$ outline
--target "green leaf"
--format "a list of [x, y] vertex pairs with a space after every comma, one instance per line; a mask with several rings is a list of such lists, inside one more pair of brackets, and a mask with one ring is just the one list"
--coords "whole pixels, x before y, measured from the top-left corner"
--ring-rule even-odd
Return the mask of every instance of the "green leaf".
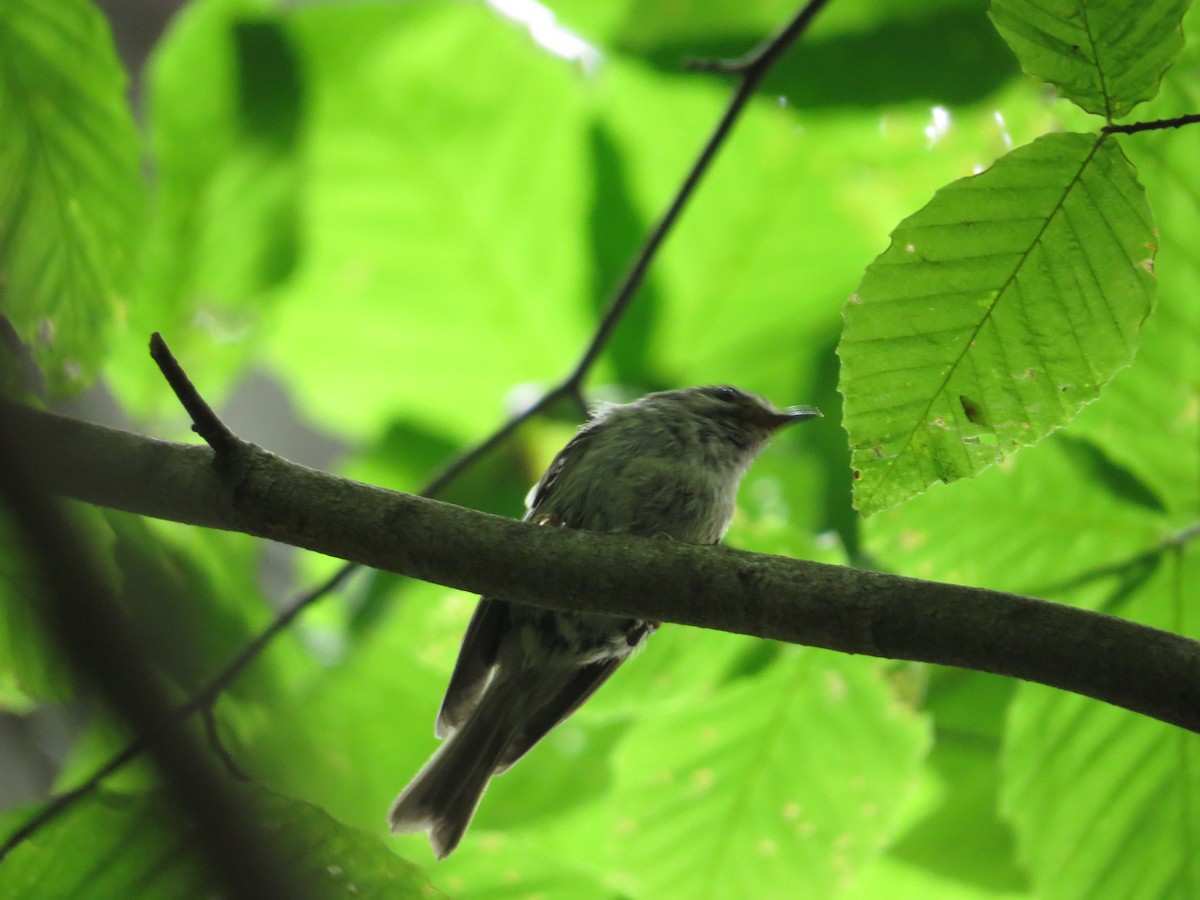
[[1191, 2], [1185, 0], [992, 0], [991, 17], [997, 29], [1013, 49], [1027, 73], [1057, 86], [1063, 94], [1086, 110], [1110, 120], [1122, 118], [1137, 104], [1156, 95], [1161, 79], [1184, 44], [1181, 21]]
[[1195, 896], [1200, 874], [1193, 863], [1195, 846], [1191, 839], [1200, 823], [1191, 794], [1200, 789], [1195, 773], [1200, 762], [1200, 740], [1196, 735], [1070, 694], [1031, 686], [1024, 688], [1013, 708], [1012, 732], [1004, 764], [1012, 770], [1005, 796], [1006, 810], [1017, 828], [1022, 854], [1040, 896], [1066, 900], [1099, 900], [1147, 896], [1184, 900]]
[[1115, 142], [1079, 134], [1052, 134], [1011, 153], [983, 174], [951, 183], [894, 231], [890, 247], [870, 266], [845, 311], [845, 327], [839, 352], [843, 365], [841, 386], [856, 478], [855, 505], [866, 515], [908, 499], [932, 484], [973, 476], [1023, 445], [1035, 443], [1094, 399], [1113, 373], [1130, 362], [1155, 295], [1152, 262], [1155, 244], [1151, 215], [1133, 169]]
[[[401, 408], [412, 422], [452, 437], [471, 436], [494, 424], [513, 385], [553, 378], [565, 370], [588, 335], [592, 310], [580, 293], [587, 259], [581, 238], [589, 196], [580, 176], [588, 156], [585, 100], [572, 64], [540, 51], [525, 35], [482, 6], [424, 2], [367, 7], [332, 4], [301, 7], [288, 19], [289, 33], [303, 58], [313, 100], [305, 133], [306, 171], [313, 181], [306, 197], [305, 263], [281, 293], [263, 332], [268, 363], [296, 392], [303, 407], [327, 425], [357, 437], [374, 433]], [[451, 78], [445, 70], [448, 59], [456, 60]]]
[[893, 837], [898, 809], [928, 747], [926, 724], [896, 700], [875, 663], [833, 654], [791, 648], [766, 671], [736, 682], [706, 701], [641, 719], [616, 748], [611, 800], [602, 807], [613, 842], [611, 882], [631, 897], [732, 897], [751, 884], [760, 896], [782, 896], [802, 882], [813, 896], [829, 897], [850, 886], [866, 863]]
[[31, 699], [66, 701], [74, 694], [74, 686], [65, 660], [52, 639], [45, 631], [44, 623], [35, 605], [41, 596], [42, 586], [25, 555], [20, 539], [5, 516], [0, 516], [0, 579], [0, 669], [15, 694], [19, 706]]
[[[1016, 862], [1013, 836], [1007, 822], [1001, 821], [998, 811], [999, 768], [996, 757], [998, 741], [984, 741], [974, 736], [939, 732], [936, 746], [929, 760], [930, 767], [941, 788], [939, 801], [921, 823], [898, 840], [893, 852], [895, 858], [919, 864], [926, 870], [963, 885], [973, 885], [982, 893], [1002, 892], [1025, 893], [1027, 878]], [[945, 852], [948, 847], [954, 847], [954, 853]]]
[[[474, 605], [473, 597], [422, 582], [412, 582], [387, 617], [357, 642], [339, 665], [309, 669], [307, 682], [298, 683], [292, 695], [279, 699], [256, 733], [243, 737], [253, 753], [245, 759], [246, 769], [274, 789], [319, 804], [342, 821], [386, 835], [386, 811], [392, 799], [436, 747], [433, 725], [459, 642]], [[319, 646], [342, 636], [314, 630], [308, 634]], [[410, 846], [417, 848], [425, 843], [423, 836], [413, 836]]]
[[[593, 165], [592, 196], [589, 213], [589, 242], [592, 254], [592, 284], [589, 291], [597, 320], [604, 314], [614, 292], [652, 225], [641, 216], [629, 184], [630, 161], [622, 158], [618, 143], [601, 121], [592, 128], [590, 138]], [[617, 381], [621, 384], [666, 386], [653, 369], [653, 327], [662, 303], [662, 296], [652, 271], [638, 290], [637, 301], [629, 306], [606, 351]]]
[[[0, 898], [59, 897], [92, 900], [211, 896], [217, 887], [198, 853], [194, 826], [163, 796], [157, 792], [132, 799], [102, 795], [78, 803], [71, 812], [14, 850], [0, 868]], [[357, 897], [386, 898], [427, 897], [435, 894], [419, 869], [392, 854], [378, 838], [339, 823], [319, 808], [256, 788], [239, 789], [249, 820], [259, 824], [290, 872], [309, 888], [311, 898]]]
[[[939, 724], [935, 745], [927, 761], [927, 783], [916, 804], [916, 821], [898, 837], [885, 856], [867, 870], [860, 884], [847, 896], [853, 900], [1007, 900], [1030, 897], [1026, 877], [1017, 864], [1011, 828], [999, 818], [997, 796], [1000, 775], [996, 755], [999, 739], [944, 730]], [[967, 692], [963, 701], [978, 704], [980, 697]]]
[[[7, 674], [16, 688], [28, 698], [64, 702], [73, 697], [77, 686], [66, 655], [57, 646], [56, 637], [44, 616], [45, 588], [37, 560], [29, 555], [22, 532], [7, 516], [7, 510], [0, 508], [0, 671]], [[113, 534], [102, 512], [94, 506], [69, 501], [61, 504], [62, 514], [68, 517], [77, 533], [88, 542], [93, 561], [111, 586], [119, 585], [120, 575], [113, 558]]]
[[1172, 529], [1172, 523], [1155, 504], [1155, 497], [1087, 442], [1058, 435], [970, 483], [936, 488], [905, 505], [887, 511], [865, 524], [864, 535], [876, 566], [917, 577], [1043, 596], [1055, 585], [1068, 583], [1155, 549]]
[[[1072, 430], [1086, 435], [1155, 490], [1164, 506], [1189, 521], [1200, 508], [1200, 456], [1190, 450], [1200, 445], [1200, 337], [1200, 257], [1195, 236], [1200, 235], [1200, 193], [1197, 189], [1195, 133], [1185, 129], [1144, 133], [1125, 142], [1153, 205], [1160, 238], [1155, 267], [1160, 283], [1160, 298], [1154, 314], [1147, 322], [1135, 365], [1119, 373], [1105, 390], [1102, 400], [1085, 410], [1072, 425]], [[1185, 59], [1154, 105], [1154, 114], [1166, 117], [1200, 109], [1200, 46], [1189, 45]], [[1200, 32], [1200, 14], [1194, 12], [1191, 17]]]
[[529, 836], [511, 832], [494, 832], [480, 833], [473, 829], [466, 842], [454, 855], [433, 867], [430, 876], [435, 885], [453, 896], [471, 900], [535, 900], [539, 898], [568, 898], [572, 900], [615, 900], [614, 890], [606, 883], [604, 872], [592, 867], [574, 865], [557, 852], [547, 850], [541, 834], [534, 832]]
[[[878, 235], [927, 198], [953, 172], [968, 172], [1005, 151], [992, 110], [955, 110], [954, 127], [935, 143], [926, 134], [931, 115], [926, 101], [887, 109], [885, 122], [840, 109], [812, 109], [782, 86], [778, 95], [756, 97], [739, 121], [737, 137], [729, 142], [653, 266], [655, 314], [642, 340], [653, 348], [653, 372], [677, 385], [729, 380], [783, 403], [819, 402], [828, 417], [833, 409], [811, 384], [834, 371], [828, 350], [840, 327], [836, 312], [879, 247]], [[605, 131], [628, 164], [623, 172], [627, 189], [646, 221], [653, 221], [709, 133], [729, 95], [725, 84], [673, 77], [618, 58], [606, 62], [602, 75], [609, 87], [601, 99]], [[998, 99], [1018, 140], [1045, 131], [1045, 122], [1028, 120], [1040, 105], [1023, 79], [1020, 88]], [[663, 109], [672, 109], [672, 141], [660, 141]], [[817, 436], [807, 431], [784, 439], [806, 446]], [[837, 427], [827, 419], [824, 428], [834, 437]], [[907, 175], [902, 181], [892, 174], [899, 168]]]
[[[1200, 508], [1200, 457], [1184, 449], [1200, 446], [1200, 418], [1195, 414], [1200, 405], [1200, 309], [1194, 298], [1200, 296], [1200, 269], [1196, 264], [1195, 254], [1194, 237], [1199, 231], [1163, 229], [1162, 245], [1171, 267], [1157, 266], [1171, 292], [1163, 296], [1147, 325], [1136, 365], [1120, 373], [1106, 389], [1101, 401], [1086, 409], [1071, 426], [1073, 432], [1085, 435], [1149, 486], [1165, 507], [1188, 519]], [[1200, 216], [1193, 216], [1193, 227], [1200, 230]], [[1167, 193], [1163, 205], [1173, 202]]]
[[[1067, 692], [1023, 684], [1011, 709], [1003, 762], [1005, 771], [1004, 809], [1016, 828], [1019, 849], [1039, 896], [1065, 900], [1105, 900], [1132, 897], [1192, 899], [1200, 886], [1200, 870], [1195, 851], [1195, 836], [1200, 828], [1200, 807], [1194, 795], [1200, 791], [1200, 736], [1146, 717]], [[1174, 557], [1121, 611], [1149, 624], [1196, 634], [1190, 593], [1182, 588], [1200, 576], [1195, 550]]]
[[105, 351], [108, 326], [114, 317], [123, 314], [143, 219], [144, 189], [139, 168], [140, 141], [125, 98], [126, 81], [103, 16], [88, 0], [0, 0], [0, 153], [0, 308], [34, 350], [52, 394], [75, 390], [90, 382]]
[[[115, 511], [104, 511], [103, 516], [117, 538], [112, 552], [121, 577], [120, 596], [132, 629], [147, 650], [149, 660], [189, 695], [213, 676], [216, 667], [234, 656], [273, 615], [254, 578], [260, 561], [262, 544], [242, 534], [179, 527]], [[229, 689], [243, 697], [255, 686], [260, 687], [264, 669], [255, 669], [255, 679], [242, 678]]]

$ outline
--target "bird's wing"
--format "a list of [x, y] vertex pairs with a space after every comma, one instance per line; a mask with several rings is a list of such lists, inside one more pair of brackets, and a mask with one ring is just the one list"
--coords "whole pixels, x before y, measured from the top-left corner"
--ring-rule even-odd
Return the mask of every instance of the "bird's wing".
[[531, 490], [526, 498], [527, 520], [537, 513], [551, 495], [555, 484], [575, 467], [588, 450], [594, 432], [586, 425], [562, 448], [547, 468], [542, 477]]
[[[479, 603], [467, 628], [435, 727], [435, 733], [440, 739], [449, 736], [464, 723], [476, 707], [489, 682], [499, 649], [511, 627], [510, 605], [507, 601], [485, 597]], [[560, 477], [576, 465], [588, 446], [590, 431], [585, 427], [572, 438], [557, 455], [528, 496], [526, 520], [534, 519]], [[540, 737], [599, 686], [599, 682], [539, 733]], [[569, 524], [554, 520], [556, 525]], [[529, 741], [524, 750], [533, 745]]]
[[511, 625], [508, 601], [484, 597], [478, 604], [468, 625], [435, 726], [435, 735], [445, 739], [463, 724], [475, 708], [489, 681], [491, 672], [496, 662], [498, 649]]
[[613, 673], [625, 657], [614, 657], [595, 662], [582, 667], [553, 694], [548, 701], [530, 715], [521, 731], [514, 737], [497, 763], [496, 774], [500, 774], [515, 763], [551, 730], [584, 703]]

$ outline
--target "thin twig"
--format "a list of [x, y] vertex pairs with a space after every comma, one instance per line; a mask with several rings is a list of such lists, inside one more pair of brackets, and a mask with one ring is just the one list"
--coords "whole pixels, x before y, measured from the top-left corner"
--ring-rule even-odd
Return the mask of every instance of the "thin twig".
[[252, 780], [240, 766], [234, 758], [220, 736], [213, 706], [209, 705], [203, 708], [200, 713], [210, 748], [214, 754], [221, 762], [227, 774], [237, 781], [248, 782]]
[[1200, 124], [1200, 114], [1191, 114], [1178, 117], [1119, 125], [1111, 124], [1104, 126], [1101, 130], [1101, 134], [1132, 134], [1149, 131], [1173, 129], [1193, 124]]
[[534, 403], [511, 417], [490, 435], [461, 454], [453, 458], [427, 482], [420, 492], [421, 496], [436, 498], [455, 480], [464, 472], [489, 453], [503, 444], [520, 426], [552, 405], [566, 393], [566, 389], [561, 384], [543, 395]]
[[[763, 77], [780, 56], [800, 37], [829, 0], [811, 0], [777, 34], [740, 60], [735, 70], [741, 77], [726, 109], [670, 203], [617, 286], [592, 337], [569, 374], [533, 404], [508, 419], [488, 437], [453, 459], [426, 484], [421, 494], [435, 498], [462, 473], [507, 440], [526, 421], [563, 399], [569, 398], [586, 414], [581, 384], [603, 352], [641, 286], [650, 265]], [[177, 711], [180, 719], [209, 708], [222, 693], [280, 632], [284, 631], [306, 609], [335, 589], [359, 568], [357, 563], [346, 563], [326, 583], [298, 598], [201, 690]], [[198, 393], [157, 332], [151, 337], [151, 354], [193, 421], [194, 429], [218, 454], [241, 443]], [[145, 748], [136, 740], [107, 762], [81, 786], [53, 800], [0, 846], [0, 858], [94, 789], [105, 778], [136, 757]]]
[[741, 57], [733, 59], [709, 59], [689, 58], [684, 61], [685, 67], [695, 71], [720, 73], [754, 77], [755, 85], [772, 65], [811, 24], [815, 17], [826, 4], [828, 0], [814, 0], [805, 6], [771, 38]]
[[1041, 597], [1054, 597], [1102, 580], [1119, 576], [1136, 578], [1139, 572], [1155, 566], [1164, 555], [1181, 548], [1200, 537], [1200, 521], [1181, 528], [1149, 548], [1135, 553], [1124, 559], [1106, 563], [1076, 574], [1067, 579], [1036, 588], [1032, 593]]
[[0, 847], [0, 862], [14, 849], [41, 829], [52, 822], [75, 803], [93, 793], [102, 781], [138, 757], [145, 748], [141, 740], [135, 740], [105, 763], [85, 781], [78, 786], [54, 797], [12, 833]]
[[242, 444], [235, 434], [224, 424], [194, 386], [158, 332], [153, 332], [150, 341], [150, 353], [165, 378], [193, 422], [192, 429], [219, 455], [228, 454]]
[[[176, 718], [181, 721], [202, 710], [209, 709], [216, 700], [260, 654], [275, 637], [287, 629], [300, 613], [318, 599], [336, 589], [358, 568], [357, 564], [350, 563], [340, 567], [327, 581], [293, 601], [269, 626], [249, 643], [210, 681], [175, 712]], [[9, 836], [0, 847], [0, 862], [13, 849], [55, 819], [78, 801], [94, 792], [102, 781], [141, 754], [146, 749], [144, 741], [137, 738], [106, 762], [79, 786], [54, 798]]]
[[770, 68], [806, 29], [829, 0], [810, 0], [777, 34], [746, 56], [737, 71], [741, 77], [727, 107], [662, 217], [648, 236], [637, 256], [624, 276], [606, 310], [590, 344], [563, 385], [577, 390], [607, 344], [633, 298], [640, 287], [651, 262], [733, 128], [743, 109]]

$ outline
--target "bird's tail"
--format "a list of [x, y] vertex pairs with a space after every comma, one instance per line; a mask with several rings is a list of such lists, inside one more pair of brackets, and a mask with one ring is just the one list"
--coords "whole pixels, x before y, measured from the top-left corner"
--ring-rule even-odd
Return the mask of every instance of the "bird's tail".
[[521, 725], [522, 717], [514, 705], [520, 705], [520, 693], [511, 681], [497, 679], [488, 689], [467, 721], [449, 737], [397, 798], [388, 813], [392, 834], [426, 830], [437, 859], [443, 858], [456, 848], [466, 830], [503, 754]]

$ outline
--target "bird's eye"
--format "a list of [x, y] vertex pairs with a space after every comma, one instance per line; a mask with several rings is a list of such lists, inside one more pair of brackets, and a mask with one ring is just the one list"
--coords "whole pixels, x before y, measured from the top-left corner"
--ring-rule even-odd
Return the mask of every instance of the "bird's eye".
[[715, 398], [727, 403], [736, 403], [739, 399], [739, 393], [734, 388], [727, 386], [718, 386], [713, 388], [712, 394]]

